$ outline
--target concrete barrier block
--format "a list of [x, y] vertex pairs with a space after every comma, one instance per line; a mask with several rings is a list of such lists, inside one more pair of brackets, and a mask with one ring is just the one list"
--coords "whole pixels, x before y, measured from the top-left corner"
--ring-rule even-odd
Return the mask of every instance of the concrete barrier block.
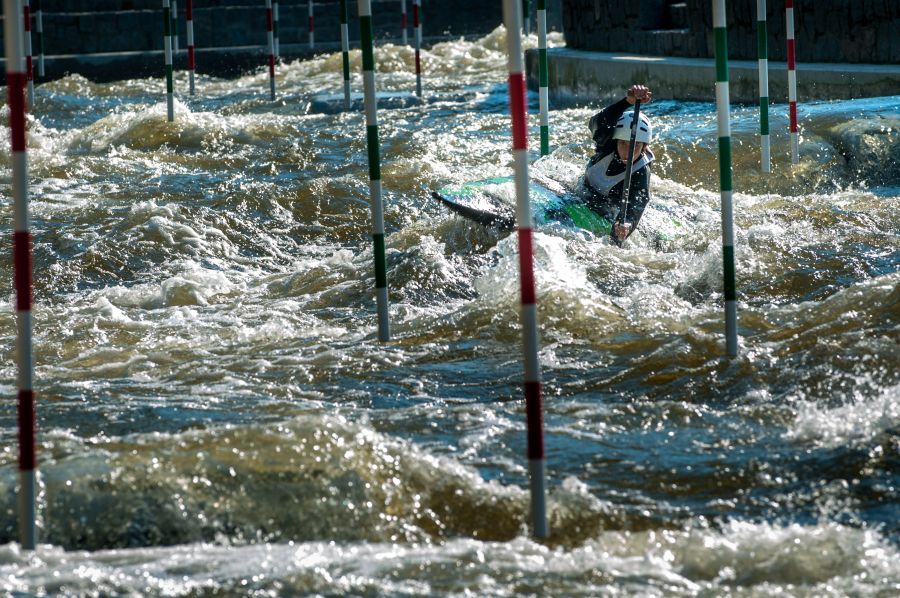
[[883, 22], [876, 28], [875, 36], [877, 48], [872, 48], [872, 58], [868, 60], [871, 61], [878, 56], [889, 56], [891, 52], [891, 38], [895, 37], [900, 34], [900, 30], [892, 27], [890, 23]]
[[92, 14], [82, 14], [77, 17], [77, 23], [78, 31], [83, 34], [89, 34], [95, 32], [97, 27], [96, 22], [97, 16]]
[[900, 64], [900, 35], [895, 34], [890, 36], [891, 44], [891, 52], [890, 56], [891, 60], [894, 64]]
[[671, 26], [677, 29], [688, 28], [690, 23], [689, 19], [690, 17], [686, 1], [680, 3], [669, 5], [669, 17]]

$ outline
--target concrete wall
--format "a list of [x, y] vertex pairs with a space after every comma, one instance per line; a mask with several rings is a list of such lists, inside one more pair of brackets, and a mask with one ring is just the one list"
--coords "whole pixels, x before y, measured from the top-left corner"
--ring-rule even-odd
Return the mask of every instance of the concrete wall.
[[[620, 98], [629, 84], [636, 83], [648, 85], [657, 99], [715, 101], [715, 62], [709, 58], [679, 57], [656, 57], [555, 48], [548, 51], [550, 97], [553, 106], [604, 103], [614, 98]], [[803, 66], [797, 77], [798, 95], [802, 103], [808, 100], [845, 99], [900, 95], [900, 65], [810, 63]], [[759, 100], [758, 61], [732, 60], [729, 64], [729, 94], [732, 102], [756, 104]], [[786, 103], [788, 91], [787, 68], [784, 62], [769, 62], [769, 97], [771, 102]], [[529, 86], [535, 89], [538, 83], [537, 51], [529, 49], [526, 53]]]
[[[45, 82], [76, 72], [97, 82], [121, 79], [124, 73], [131, 77], [152, 76], [161, 72], [163, 28], [161, 0], [43, 0], [46, 65]], [[267, 61], [267, 44], [264, 0], [194, 0], [194, 25], [198, 70], [207, 75], [230, 77], [258, 68]], [[340, 52], [340, 0], [316, 0], [314, 5], [316, 46], [312, 51], [308, 45], [308, 0], [279, 0], [279, 32], [281, 55], [284, 60], [305, 59], [319, 52]], [[476, 0], [424, 0], [420, 20], [423, 25], [423, 45], [460, 36], [482, 36], [496, 29], [502, 22], [501, 3]], [[388, 41], [399, 43], [401, 39], [400, 0], [372, 0], [376, 45]], [[178, 1], [178, 28], [180, 53], [175, 57], [175, 69], [184, 68], [186, 63], [185, 1]], [[347, 0], [351, 48], [359, 48], [359, 23], [356, 0]], [[548, 0], [547, 5], [549, 30], [562, 31], [561, 0]], [[408, 24], [408, 43], [413, 44], [412, 0], [407, 0]], [[536, 0], [531, 0], [532, 30], [536, 29]], [[0, 69], [0, 85], [5, 81], [5, 67]], [[34, 53], [38, 54], [37, 37], [33, 35]], [[40, 0], [30, 0], [34, 13]]]
[[[162, 0], [43, 0], [45, 53], [49, 55], [162, 50]], [[266, 43], [265, 0], [193, 0], [193, 16], [196, 47], [201, 48], [260, 46]], [[503, 22], [501, 2], [476, 0], [424, 0], [420, 13], [424, 37], [482, 35], [491, 31]], [[281, 44], [306, 44], [308, 40], [308, 0], [279, 0], [279, 39]], [[340, 0], [315, 0], [315, 42], [340, 42]], [[401, 35], [400, 0], [376, 1], [372, 5], [375, 32], [378, 39], [398, 39]], [[359, 40], [359, 23], [356, 0], [347, 0], [350, 40]], [[548, 18], [551, 30], [562, 30], [560, 0], [551, 0], [548, 4]], [[180, 48], [187, 47], [184, 14], [186, 1], [180, 0], [177, 4], [179, 17], [178, 32]], [[413, 0], [407, 0], [409, 40], [412, 44]], [[532, 0], [532, 15], [536, 9], [536, 2]], [[532, 27], [536, 29], [535, 20], [532, 16]], [[33, 11], [37, 0], [32, 0]]]
[[[713, 57], [712, 20], [712, 0], [562, 0], [563, 31], [569, 48], [594, 51], [621, 52], [660, 56]], [[900, 0], [815, 0], [794, 2], [797, 62], [900, 64]], [[728, 0], [726, 4], [729, 58], [757, 60], [757, 0]], [[768, 56], [771, 60], [786, 61], [785, 17], [784, 0], [767, 0]]]

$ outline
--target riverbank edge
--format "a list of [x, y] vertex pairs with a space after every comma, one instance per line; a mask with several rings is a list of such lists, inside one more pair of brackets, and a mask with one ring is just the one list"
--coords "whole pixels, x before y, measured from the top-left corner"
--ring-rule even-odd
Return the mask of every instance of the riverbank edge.
[[[623, 53], [592, 52], [565, 48], [552, 48], [547, 51], [549, 94], [555, 106], [584, 104], [620, 95], [629, 84], [638, 83], [650, 86], [657, 99], [715, 101], [715, 59], [647, 56]], [[900, 95], [900, 65], [867, 64], [797, 63], [798, 100], [837, 100]], [[164, 77], [165, 69], [162, 50], [45, 56], [45, 77], [36, 77], [37, 85], [76, 73], [98, 83], [120, 80], [124, 78]], [[201, 75], [230, 78], [268, 68], [268, 47], [252, 46], [196, 49], [197, 73]], [[755, 103], [759, 102], [758, 61], [736, 61], [729, 61], [729, 92], [732, 103]], [[312, 49], [306, 44], [280, 44], [280, 61], [307, 60], [318, 55], [340, 52], [340, 43], [324, 42]], [[787, 65], [783, 62], [769, 62], [769, 102], [787, 103]], [[528, 49], [525, 53], [529, 89], [538, 89], [538, 49]], [[461, 36], [434, 36], [422, 40], [424, 47]], [[176, 70], [186, 69], [186, 53], [182, 50], [174, 58]], [[5, 61], [0, 59], [0, 79], [5, 85]], [[401, 44], [399, 38], [385, 43]]]
[[[624, 53], [593, 52], [563, 48], [552, 48], [547, 51], [549, 94], [555, 106], [583, 104], [621, 95], [628, 86], [635, 83], [649, 85], [657, 99], [701, 101], [715, 101], [715, 59], [647, 56]], [[798, 63], [796, 67], [798, 100], [839, 100], [900, 95], [900, 65], [869, 64]], [[758, 61], [729, 60], [729, 93], [732, 103], [759, 103], [759, 72]], [[769, 102], [786, 103], [788, 98], [788, 76], [786, 62], [769, 62]], [[538, 50], [527, 50], [526, 63], [529, 88], [538, 89]]]

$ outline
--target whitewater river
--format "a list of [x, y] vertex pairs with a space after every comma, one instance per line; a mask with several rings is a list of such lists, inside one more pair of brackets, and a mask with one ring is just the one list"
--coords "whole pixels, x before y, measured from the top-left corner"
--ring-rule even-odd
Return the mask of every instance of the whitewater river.
[[[313, 95], [341, 92], [339, 53], [279, 67], [279, 100], [271, 103], [264, 71], [229, 81], [199, 76], [196, 99], [179, 73], [175, 124], [167, 124], [163, 80], [129, 79], [98, 85], [76, 75], [39, 86], [28, 135], [35, 264], [35, 345], [40, 485], [39, 548], [22, 552], [16, 529], [15, 323], [10, 259], [0, 260], [0, 390], [0, 591], [5, 594], [208, 596], [266, 595], [693, 596], [897, 596], [900, 582], [900, 97], [801, 105], [801, 164], [791, 168], [785, 103], [772, 107], [774, 174], [759, 174], [756, 106], [733, 106], [736, 247], [740, 355], [725, 359], [715, 104], [654, 101], [643, 108], [656, 124], [653, 202], [637, 234], [621, 250], [604, 238], [548, 224], [535, 230], [551, 537], [538, 543], [530, 538], [516, 236], [485, 229], [450, 214], [428, 196], [432, 188], [512, 173], [503, 29], [480, 40], [439, 43], [424, 53], [424, 103], [380, 111], [392, 341], [377, 342], [365, 124], [361, 112], [320, 111]], [[600, 92], [595, 105], [558, 107], [551, 112], [552, 155], [542, 158], [532, 149], [532, 171], [574, 185], [591, 150], [586, 120], [633, 82]], [[388, 45], [376, 51], [379, 90], [414, 91], [413, 49]], [[3, 142], [0, 254], [11, 255], [10, 155]], [[670, 242], [659, 245], [651, 232], [675, 213], [681, 222]], [[353, 52], [354, 91], [361, 92], [360, 55]], [[537, 149], [537, 115], [532, 115], [531, 147]]]

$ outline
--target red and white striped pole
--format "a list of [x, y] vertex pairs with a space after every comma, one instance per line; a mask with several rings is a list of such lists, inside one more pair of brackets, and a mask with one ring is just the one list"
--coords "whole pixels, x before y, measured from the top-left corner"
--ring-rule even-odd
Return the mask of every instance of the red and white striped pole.
[[308, 29], [309, 47], [314, 49], [314, 5], [313, 0], [309, 0], [308, 5]]
[[420, 53], [422, 42], [422, 29], [420, 19], [420, 10], [421, 0], [413, 0], [413, 22], [415, 38], [415, 58], [416, 80], [416, 93], [417, 97], [422, 97], [421, 59]]
[[187, 48], [187, 59], [189, 75], [189, 91], [192, 96], [195, 94], [195, 51], [192, 6], [192, 0], [186, 0], [186, 26]]
[[517, 216], [521, 286], [521, 318], [523, 329], [525, 377], [524, 381], [527, 430], [527, 448], [529, 464], [532, 516], [535, 537], [546, 538], [549, 534], [546, 513], [545, 483], [546, 471], [543, 430], [543, 415], [538, 347], [539, 342], [535, 282], [534, 277], [532, 216], [530, 203], [527, 144], [527, 117], [526, 88], [524, 72], [524, 58], [521, 39], [521, 4], [519, 0], [503, 0], [503, 12], [507, 38], [510, 107], [512, 124], [513, 157], [517, 203]]
[[272, 0], [266, 0], [265, 4], [266, 8], [266, 16], [267, 38], [269, 49], [269, 73], [271, 98], [274, 102], [276, 98], [275, 65], [274, 34], [273, 31], [273, 19]]
[[407, 14], [407, 9], [406, 0], [401, 0], [401, 21], [402, 39], [402, 43], [404, 46], [408, 44], [408, 38], [407, 31], [408, 27]]
[[24, 45], [26, 65], [27, 91], [28, 108], [30, 112], [34, 105], [34, 86], [32, 46], [30, 4], [29, 0], [24, 0], [22, 9], [24, 28]]
[[37, 542], [36, 519], [36, 482], [35, 401], [33, 386], [32, 335], [32, 240], [29, 228], [25, 112], [25, 90], [27, 77], [23, 53], [23, 22], [8, 16], [22, 14], [22, 0], [3, 0], [4, 28], [6, 67], [12, 159], [13, 231], [13, 283], [16, 299], [17, 340], [16, 347], [18, 395], [17, 413], [18, 417], [19, 467], [18, 525], [20, 542], [23, 548], [33, 551]]
[[796, 75], [795, 42], [793, 0], [785, 0], [786, 18], [787, 56], [788, 70], [790, 131], [792, 164], [799, 164], [799, 140], [797, 110], [797, 82]]

